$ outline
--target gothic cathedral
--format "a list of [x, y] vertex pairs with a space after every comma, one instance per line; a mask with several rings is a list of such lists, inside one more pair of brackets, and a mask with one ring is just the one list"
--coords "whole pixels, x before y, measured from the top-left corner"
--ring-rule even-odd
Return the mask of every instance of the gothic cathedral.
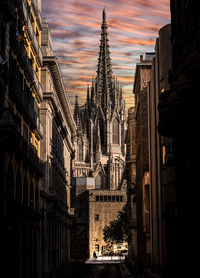
[[108, 40], [106, 17], [105, 9], [103, 10], [101, 32], [100, 46], [96, 78], [92, 80], [91, 88], [88, 85], [87, 94], [87, 99], [85, 105], [79, 107], [78, 101], [78, 97], [76, 97], [74, 112], [74, 117], [78, 130], [75, 140], [75, 145], [76, 153], [73, 165], [73, 177], [93, 177], [95, 180], [95, 189], [107, 189], [114, 190], [119, 189], [122, 185], [122, 177], [124, 169], [125, 159], [125, 144], [124, 142], [126, 126], [125, 125], [126, 121], [125, 106], [122, 96], [122, 88], [112, 74], [111, 61]]

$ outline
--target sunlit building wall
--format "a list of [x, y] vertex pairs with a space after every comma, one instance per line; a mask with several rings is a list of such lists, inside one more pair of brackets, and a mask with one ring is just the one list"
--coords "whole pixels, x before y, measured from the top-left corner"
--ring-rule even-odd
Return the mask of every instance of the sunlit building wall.
[[24, 1], [1, 1], [0, 6], [0, 31], [1, 35], [0, 44], [0, 76], [1, 90], [0, 129], [1, 141], [0, 154], [1, 197], [1, 216], [3, 220], [3, 235], [1, 244], [3, 252], [3, 267], [5, 267], [5, 277], [40, 277], [40, 180], [43, 173], [43, 165], [40, 159], [40, 142], [43, 137], [43, 127], [40, 121], [40, 104], [42, 100], [41, 73], [42, 60], [41, 43], [41, 13], [39, 2], [35, 1]]
[[71, 232], [72, 221], [74, 217], [74, 210], [71, 206], [71, 164], [72, 155], [74, 150], [72, 140], [76, 131], [76, 126], [72, 114], [69, 99], [64, 87], [60, 67], [57, 58], [53, 55], [52, 40], [50, 30], [47, 20], [43, 18], [42, 29], [42, 42], [43, 62], [42, 75], [43, 97], [43, 101], [41, 105], [41, 120], [44, 126], [44, 138], [41, 144], [41, 157], [44, 162], [44, 176], [41, 183], [41, 208], [42, 212], [41, 229], [42, 240], [41, 247], [42, 277], [47, 277], [61, 271], [64, 266], [70, 261], [71, 240], [70, 236]]

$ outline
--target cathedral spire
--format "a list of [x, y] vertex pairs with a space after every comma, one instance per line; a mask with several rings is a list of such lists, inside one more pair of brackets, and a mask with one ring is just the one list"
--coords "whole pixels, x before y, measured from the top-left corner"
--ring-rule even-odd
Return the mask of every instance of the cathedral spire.
[[109, 97], [112, 86], [112, 75], [111, 62], [109, 46], [108, 41], [109, 43], [107, 29], [108, 28], [106, 20], [106, 16], [105, 7], [102, 14], [101, 34], [100, 45], [100, 46], [98, 62], [97, 71], [97, 81], [98, 89], [99, 93], [97, 92], [99, 99], [105, 103], [106, 99]]

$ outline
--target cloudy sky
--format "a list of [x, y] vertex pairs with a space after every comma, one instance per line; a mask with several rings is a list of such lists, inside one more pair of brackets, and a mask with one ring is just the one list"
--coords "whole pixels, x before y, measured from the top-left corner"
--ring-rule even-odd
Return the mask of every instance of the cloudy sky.
[[54, 53], [58, 58], [61, 66], [64, 83], [73, 105], [75, 96], [78, 93], [80, 105], [84, 103], [88, 84], [91, 85], [91, 80], [96, 74], [100, 35], [101, 30], [102, 12], [105, 6], [108, 28], [108, 35], [111, 54], [113, 74], [123, 86], [123, 96], [126, 102], [127, 108], [133, 105], [133, 93], [132, 95], [135, 67], [140, 55], [150, 51], [154, 51], [155, 40], [158, 34], [159, 29], [170, 21], [170, 7], [169, 0], [73, 0], [42, 0], [42, 15], [47, 17], [50, 24], [53, 39]]

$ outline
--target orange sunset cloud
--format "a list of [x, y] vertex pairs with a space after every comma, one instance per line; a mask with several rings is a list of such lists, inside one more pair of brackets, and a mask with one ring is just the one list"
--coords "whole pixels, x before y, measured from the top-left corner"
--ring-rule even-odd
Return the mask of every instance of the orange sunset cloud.
[[158, 35], [158, 30], [170, 21], [170, 0], [162, 0], [158, 1], [154, 0], [69, 0], [42, 0], [42, 11], [44, 16], [46, 16], [49, 22], [53, 39], [54, 54], [58, 57], [60, 63], [66, 90], [71, 98], [71, 102], [73, 106], [75, 94], [79, 95], [79, 103], [84, 104], [87, 92], [87, 86], [91, 84], [92, 77], [95, 77], [97, 68], [100, 39], [102, 15], [102, 11], [105, 6], [107, 17], [109, 43], [111, 52], [113, 75], [117, 77], [123, 88], [123, 95], [127, 108], [134, 104], [134, 99], [132, 94], [135, 68], [140, 55], [150, 51], [154, 51], [155, 40]]

